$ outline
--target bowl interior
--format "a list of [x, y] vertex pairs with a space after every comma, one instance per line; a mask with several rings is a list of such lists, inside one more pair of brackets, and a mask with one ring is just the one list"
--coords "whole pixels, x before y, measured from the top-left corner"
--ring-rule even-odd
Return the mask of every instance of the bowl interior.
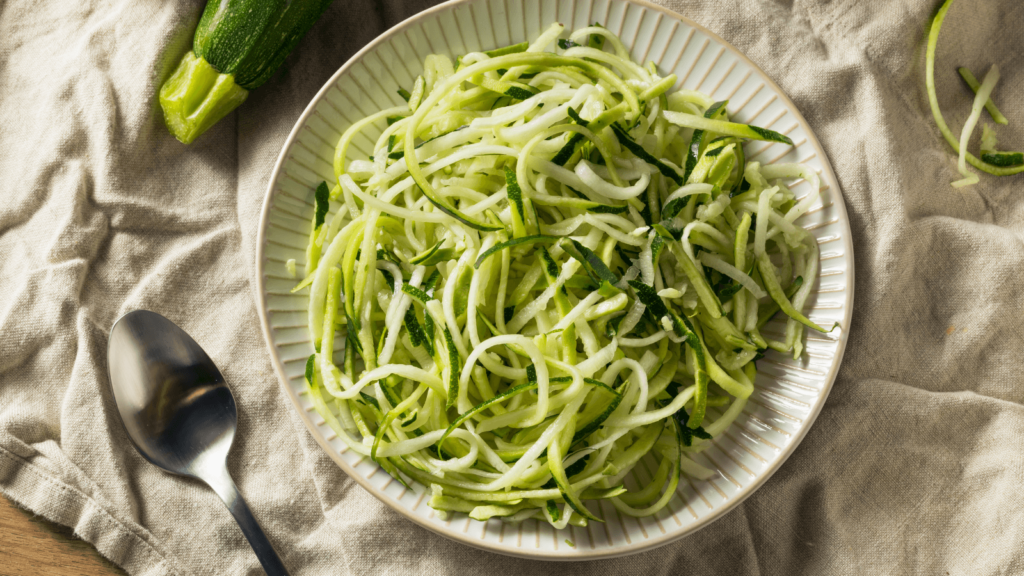
[[[718, 100], [727, 100], [730, 117], [787, 134], [796, 146], [755, 142], [746, 145], [747, 158], [761, 163], [802, 162], [821, 174], [821, 200], [796, 222], [815, 236], [821, 248], [821, 271], [809, 316], [817, 324], [850, 326], [853, 291], [853, 263], [849, 224], [837, 182], [820, 146], [796, 107], [760, 69], [726, 42], [701, 26], [650, 3], [616, 0], [458, 0], [429, 9], [389, 30], [351, 59], [317, 94], [294, 128], [280, 156], [268, 189], [258, 241], [257, 264], [259, 309], [272, 360], [283, 387], [315, 439], [348, 474], [386, 504], [427, 528], [468, 544], [507, 554], [554, 559], [596, 558], [636, 552], [674, 540], [721, 516], [764, 482], [791, 453], [817, 416], [833, 383], [848, 338], [845, 328], [826, 335], [809, 334], [805, 356], [800, 362], [770, 351], [758, 364], [757, 387], [741, 417], [696, 460], [717, 472], [708, 482], [685, 477], [670, 504], [654, 517], [636, 519], [622, 516], [607, 502], [599, 508], [606, 522], [558, 531], [534, 519], [512, 526], [497, 520], [479, 522], [459, 513], [442, 520], [425, 504], [425, 487], [405, 488], [372, 462], [348, 450], [314, 410], [303, 381], [304, 363], [312, 349], [306, 326], [307, 291], [289, 293], [297, 281], [287, 273], [286, 261], [295, 259], [298, 279], [302, 276], [316, 184], [332, 180], [335, 145], [350, 124], [383, 108], [401, 104], [397, 89], [411, 87], [426, 55], [439, 52], [453, 57], [468, 51], [484, 50], [533, 39], [551, 22], [562, 22], [569, 31], [598, 21], [621, 37], [636, 61], [654, 61], [663, 74], [676, 73], [681, 88], [700, 90]], [[373, 144], [367, 137], [356, 138], [348, 158], [368, 158]], [[780, 339], [785, 326], [777, 320], [764, 327], [765, 336]], [[798, 181], [791, 185], [800, 197], [809, 192], [810, 182]], [[647, 480], [655, 470], [648, 465], [637, 468], [638, 479]]]

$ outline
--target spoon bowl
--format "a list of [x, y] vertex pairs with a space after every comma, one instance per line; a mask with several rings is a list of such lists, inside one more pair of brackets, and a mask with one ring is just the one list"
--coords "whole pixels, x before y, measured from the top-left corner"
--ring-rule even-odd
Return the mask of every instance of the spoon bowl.
[[189, 335], [164, 317], [148, 311], [134, 311], [118, 320], [111, 331], [108, 347], [108, 365], [114, 398], [129, 438], [143, 457], [163, 469], [176, 474], [201, 478], [203, 463], [223, 462], [232, 444], [237, 422], [235, 399], [219, 371], [205, 352]]
[[255, 519], [228, 473], [226, 462], [237, 428], [237, 410], [234, 397], [217, 367], [195, 340], [173, 322], [154, 312], [138, 310], [126, 314], [116, 321], [110, 332], [108, 347], [108, 368], [112, 393], [128, 437], [141, 455], [152, 464], [174, 474], [196, 478], [206, 483], [222, 498], [256, 553], [266, 572], [271, 575], [286, 575], [287, 571]]

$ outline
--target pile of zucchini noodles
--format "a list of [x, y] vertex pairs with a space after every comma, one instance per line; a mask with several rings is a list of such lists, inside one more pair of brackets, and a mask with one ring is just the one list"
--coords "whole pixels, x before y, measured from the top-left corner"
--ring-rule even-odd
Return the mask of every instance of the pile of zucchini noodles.
[[[805, 327], [822, 330], [801, 313], [819, 273], [816, 240], [793, 223], [819, 199], [819, 177], [801, 164], [763, 166], [744, 160], [744, 138], [792, 143], [777, 132], [728, 121], [726, 106], [692, 90], [670, 91], [678, 79], [634, 63], [620, 40], [598, 24], [561, 38], [563, 26], [555, 23], [533, 42], [460, 57], [429, 56], [404, 105], [380, 111], [354, 124], [341, 138], [335, 158], [336, 186], [319, 186], [305, 278], [295, 289], [309, 288], [309, 328], [316, 350], [307, 363], [306, 375], [315, 408], [349, 448], [376, 461], [399, 482], [417, 481], [431, 490], [429, 504], [443, 515], [456, 510], [479, 520], [537, 518], [559, 528], [601, 520], [586, 502], [607, 498], [622, 514], [638, 517], [654, 514], [670, 502], [683, 473], [706, 480], [713, 472], [690, 458], [733, 423], [754, 388], [755, 361], [768, 347], [801, 356]], [[789, 316], [783, 341], [766, 338], [758, 330], [780, 310]], [[374, 150], [372, 158], [347, 160], [348, 149], [358, 137]], [[811, 191], [799, 201], [785, 183], [808, 179]], [[627, 490], [626, 476], [649, 463], [650, 468]], [[387, 124], [374, 142], [366, 131]], [[544, 51], [557, 41], [559, 53]]]

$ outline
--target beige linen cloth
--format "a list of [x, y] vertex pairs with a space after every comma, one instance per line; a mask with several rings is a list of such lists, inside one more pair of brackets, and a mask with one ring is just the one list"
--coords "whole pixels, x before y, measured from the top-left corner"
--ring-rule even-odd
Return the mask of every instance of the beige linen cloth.
[[[391, 25], [429, 6], [429, 1], [337, 0], [273, 79], [189, 148], [172, 139], [163, 124], [155, 92], [190, 42], [203, 2], [146, 0], [76, 1], [6, 0], [0, 3], [0, 492], [39, 515], [68, 526], [133, 575], [260, 574], [258, 562], [215, 493], [198, 482], [171, 476], [146, 463], [128, 444], [108, 390], [104, 355], [109, 327], [120, 314], [140, 307], [163, 313], [191, 333], [215, 359], [238, 400], [239, 430], [228, 467], [292, 574], [640, 574], [856, 574], [987, 575], [1024, 573], [1024, 377], [1022, 371], [1024, 177], [982, 177], [980, 185], [954, 191], [955, 158], [932, 122], [924, 89], [924, 34], [940, 0], [666, 0], [668, 6], [717, 32], [752, 58], [791, 96], [821, 140], [838, 177], [849, 210], [856, 253], [856, 303], [846, 358], [824, 410], [795, 454], [759, 491], [720, 520], [686, 538], [648, 553], [598, 562], [559, 564], [526, 561], [479, 551], [421, 529], [377, 501], [339, 470], [313, 441], [278, 386], [259, 327], [252, 286], [257, 222], [268, 178], [286, 135], [314, 93], [349, 56]], [[980, 78], [994, 61], [1004, 72], [995, 97], [1012, 124], [1000, 131], [1006, 149], [1024, 149], [1024, 13], [1018, 0], [959, 0], [947, 19], [938, 56], [940, 99], [951, 127], [961, 128], [973, 98], [955, 75], [954, 66], [967, 65]]]

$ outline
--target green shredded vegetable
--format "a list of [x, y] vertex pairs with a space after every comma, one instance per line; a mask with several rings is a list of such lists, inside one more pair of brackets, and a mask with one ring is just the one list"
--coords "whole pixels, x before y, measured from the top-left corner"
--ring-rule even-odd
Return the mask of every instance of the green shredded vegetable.
[[[597, 24], [568, 34], [556, 23], [533, 42], [460, 56], [455, 66], [446, 56], [430, 55], [414, 85], [400, 92], [410, 105], [356, 123], [341, 137], [335, 159], [337, 186], [324, 201], [339, 203], [333, 215], [317, 200], [308, 279], [310, 332], [318, 347], [306, 368], [315, 408], [349, 448], [374, 460], [396, 479], [430, 491], [429, 505], [441, 511], [512, 522], [533, 518], [559, 528], [604, 521], [593, 502], [607, 499], [622, 515], [649, 516], [668, 506], [683, 476], [705, 481], [714, 473], [693, 459], [738, 418], [754, 388], [755, 362], [770, 346], [799, 357], [805, 325], [818, 328], [804, 313], [817, 274], [818, 247], [807, 231], [793, 223], [819, 199], [818, 180], [804, 166], [747, 163], [741, 149], [745, 138], [791, 143], [781, 134], [730, 121], [724, 104], [703, 96], [673, 97], [674, 78], [633, 62], [619, 39]], [[786, 342], [765, 341], [758, 330], [780, 310], [787, 327]], [[349, 158], [349, 144], [357, 137], [376, 142], [370, 158]], [[799, 200], [785, 183], [800, 177], [812, 182], [812, 190]], [[634, 474], [642, 460], [654, 464], [655, 474]], [[561, 55], [543, 51], [560, 38]]]
[[[983, 158], [980, 159], [966, 150], [966, 138], [957, 138], [946, 123], [939, 106], [935, 85], [935, 66], [936, 50], [942, 24], [950, 8], [955, 0], [945, 0], [933, 19], [929, 30], [926, 54], [926, 88], [933, 117], [941, 134], [959, 156], [959, 172], [966, 173], [965, 164], [969, 164], [982, 171], [995, 176], [1006, 176], [1024, 172], [1024, 162], [1017, 164], [1012, 152], [1007, 157], [993, 158], [994, 162], [990, 163]], [[969, 72], [965, 75], [961, 69], [961, 76], [977, 93], [972, 111], [973, 123], [965, 127], [962, 136], [969, 136], [979, 115], [981, 106], [987, 107], [994, 120], [999, 123], [1001, 115], [991, 102], [989, 93], [981, 93], [982, 86], [978, 85], [976, 90], [971, 81], [978, 83]], [[977, 176], [973, 174], [973, 178], [956, 181], [960, 185], [977, 181]], [[996, 72], [992, 84], [999, 77]], [[991, 85], [986, 92], [991, 91]]]
[[[976, 94], [980, 88], [980, 84], [970, 70], [965, 67], [959, 67], [957, 70], [961, 77], [971, 90]], [[990, 96], [984, 104], [986, 110], [987, 110], [995, 123], [1005, 125], [1009, 123], [1006, 118], [995, 105]]]

